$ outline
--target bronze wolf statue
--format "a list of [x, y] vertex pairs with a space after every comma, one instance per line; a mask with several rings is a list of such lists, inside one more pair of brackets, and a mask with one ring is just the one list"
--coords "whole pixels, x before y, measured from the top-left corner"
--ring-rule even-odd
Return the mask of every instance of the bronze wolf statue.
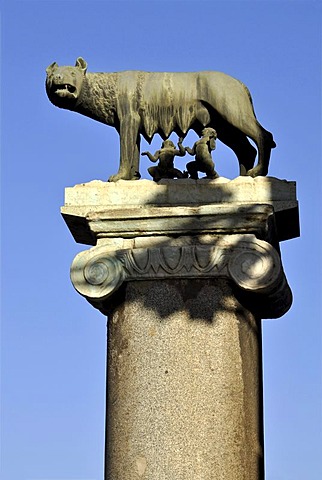
[[[173, 131], [180, 137], [184, 137], [189, 129], [193, 129], [199, 136], [205, 127], [210, 127], [215, 129], [220, 140], [234, 151], [239, 161], [241, 175], [259, 176], [267, 174], [271, 150], [275, 145], [272, 134], [263, 128], [256, 119], [250, 94], [246, 86], [238, 80], [220, 72], [207, 71], [186, 73], [127, 71], [111, 73], [87, 73], [87, 64], [83, 58], [79, 57], [74, 66], [58, 66], [55, 61], [47, 68], [46, 91], [51, 102], [58, 107], [77, 112], [116, 128], [120, 136], [120, 165], [118, 173], [110, 177], [109, 181], [116, 181], [120, 179], [131, 180], [140, 178], [139, 168], [140, 150], [140, 133], [150, 143], [156, 132], [165, 140]], [[252, 146], [247, 137], [253, 140], [258, 149], [258, 164], [254, 167], [257, 150]]]

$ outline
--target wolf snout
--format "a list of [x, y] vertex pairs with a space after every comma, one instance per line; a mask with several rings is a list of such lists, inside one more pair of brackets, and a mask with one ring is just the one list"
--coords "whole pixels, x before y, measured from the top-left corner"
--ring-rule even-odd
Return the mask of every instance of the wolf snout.
[[53, 81], [56, 83], [63, 83], [63, 75], [59, 74], [55, 74], [53, 77]]

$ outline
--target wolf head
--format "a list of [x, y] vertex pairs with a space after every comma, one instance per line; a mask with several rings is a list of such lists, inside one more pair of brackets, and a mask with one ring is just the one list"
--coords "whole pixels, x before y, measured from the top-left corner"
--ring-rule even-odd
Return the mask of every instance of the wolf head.
[[80, 96], [80, 94], [87, 69], [87, 63], [83, 58], [79, 57], [76, 61], [75, 66], [60, 66], [55, 62], [48, 66], [46, 70], [47, 75], [46, 82], [46, 90], [48, 97], [53, 104], [61, 108], [69, 109], [73, 109], [73, 108]]

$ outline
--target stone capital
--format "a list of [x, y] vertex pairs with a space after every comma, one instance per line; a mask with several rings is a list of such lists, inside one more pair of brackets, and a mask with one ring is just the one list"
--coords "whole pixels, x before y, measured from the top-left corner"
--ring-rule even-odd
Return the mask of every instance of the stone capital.
[[187, 244], [187, 239], [183, 239], [182, 245], [173, 245], [169, 244], [140, 248], [113, 250], [104, 244], [79, 253], [75, 258], [71, 267], [71, 279], [75, 289], [89, 301], [93, 306], [105, 313], [106, 309], [105, 302], [120, 287], [123, 282], [149, 280], [176, 279], [228, 278], [233, 284], [242, 302], [256, 305], [255, 312], [263, 318], [268, 317], [278, 317], [282, 315], [289, 309], [292, 299], [291, 293], [286, 281], [279, 255], [275, 248], [266, 241], [260, 240], [251, 234], [236, 235], [213, 236], [211, 243], [193, 243]]

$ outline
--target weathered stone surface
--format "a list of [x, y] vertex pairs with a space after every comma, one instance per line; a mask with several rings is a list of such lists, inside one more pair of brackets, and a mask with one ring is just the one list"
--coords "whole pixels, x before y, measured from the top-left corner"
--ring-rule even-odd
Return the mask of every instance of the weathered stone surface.
[[133, 282], [127, 284], [118, 305], [109, 314], [107, 429], [106, 479], [121, 480], [145, 479], [150, 480], [258, 480], [263, 478], [261, 345], [260, 323], [238, 303], [228, 283], [223, 279], [207, 280], [169, 280]]
[[[276, 237], [279, 241], [299, 236], [298, 206], [295, 183], [270, 177], [241, 177], [231, 180], [220, 177], [214, 180], [194, 180], [188, 179], [162, 180], [158, 183], [147, 180], [110, 183], [95, 181], [65, 189], [65, 204], [61, 211], [64, 218], [77, 242], [95, 245], [99, 238], [131, 238], [149, 235], [171, 235], [171, 221], [175, 229], [172, 235], [177, 235], [181, 232], [188, 234], [193, 221], [195, 226], [194, 233], [199, 229], [198, 224], [204, 220], [205, 234], [209, 229], [211, 233], [227, 233], [227, 227], [229, 232], [237, 233], [246, 232], [255, 232], [254, 227], [266, 230], [269, 217], [274, 213], [276, 228]], [[264, 232], [258, 235], [265, 240]], [[210, 218], [214, 228], [209, 224]]]
[[258, 177], [254, 178], [241, 176], [232, 180], [222, 177], [213, 180], [207, 179], [194, 180], [190, 179], [179, 179], [175, 180], [163, 179], [157, 184], [147, 180], [143, 180], [130, 182], [120, 181], [113, 184], [97, 180], [65, 188], [65, 207], [73, 207], [77, 208], [120, 205], [124, 206], [165, 204], [170, 205], [179, 205], [221, 203], [236, 203], [240, 202], [253, 203], [266, 203], [273, 204], [278, 210], [288, 205], [296, 206], [296, 186], [294, 181], [281, 180], [273, 177]]

